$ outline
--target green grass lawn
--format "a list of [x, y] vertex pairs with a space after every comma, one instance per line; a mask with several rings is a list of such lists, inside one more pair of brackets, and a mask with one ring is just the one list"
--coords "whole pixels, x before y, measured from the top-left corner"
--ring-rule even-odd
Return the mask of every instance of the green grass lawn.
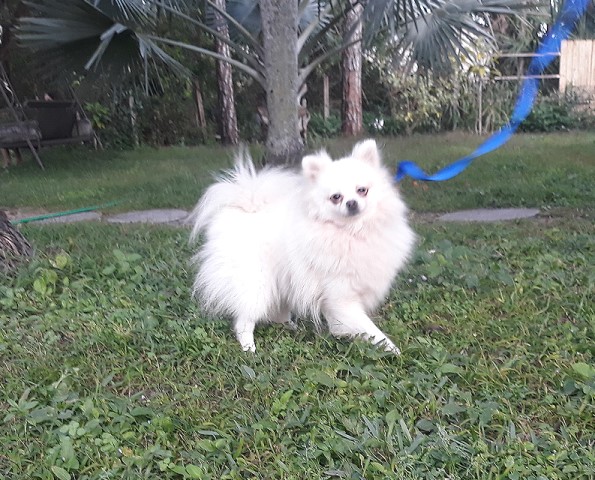
[[[431, 216], [414, 216], [414, 226], [420, 237], [416, 254], [378, 315], [378, 324], [403, 349], [400, 358], [381, 352], [364, 342], [343, 342], [315, 332], [306, 321], [294, 333], [275, 325], [257, 330], [257, 354], [242, 353], [225, 321], [204, 318], [189, 297], [190, 283], [188, 231], [176, 228], [88, 223], [69, 225], [24, 225], [22, 231], [36, 247], [36, 256], [13, 276], [0, 278], [0, 478], [15, 479], [363, 479], [591, 479], [595, 477], [595, 231], [593, 219], [594, 134], [519, 137], [507, 150], [516, 154], [514, 162], [503, 153], [481, 160], [461, 179], [443, 186], [402, 184], [409, 203], [419, 212], [481, 206], [538, 205], [545, 213], [537, 219], [499, 224], [447, 224], [430, 221]], [[127, 191], [134, 192], [129, 205], [140, 208], [159, 206], [189, 207], [207, 182], [206, 171], [226, 163], [229, 151], [205, 148], [134, 152], [111, 158], [109, 152], [92, 153], [73, 170], [65, 159], [44, 157], [49, 169], [43, 174], [30, 165], [1, 174], [1, 204], [12, 207], [71, 208], [117, 199]], [[440, 148], [450, 160], [464, 152], [472, 137], [405, 138], [405, 157], [420, 160]], [[539, 156], [524, 152], [530, 147], [541, 151]], [[107, 171], [92, 163], [100, 158]], [[332, 147], [344, 153], [347, 144]]]
[[[51, 211], [76, 209], [115, 201], [120, 202], [111, 212], [148, 208], [192, 208], [201, 192], [211, 181], [213, 172], [232, 164], [233, 150], [214, 147], [152, 149], [148, 148], [124, 152], [103, 151], [97, 152], [82, 148], [44, 150], [43, 157], [47, 170], [42, 172], [33, 161], [0, 173], [0, 207], [35, 207]], [[535, 207], [578, 207], [595, 204], [595, 132], [574, 132], [559, 134], [537, 135], [517, 135], [501, 149], [477, 160], [462, 176], [445, 183], [415, 185], [407, 179], [402, 186], [407, 201], [415, 211], [446, 211], [463, 208], [524, 206]], [[386, 163], [394, 170], [397, 162], [404, 159], [414, 160], [431, 172], [473, 151], [482, 139], [471, 134], [451, 134], [447, 135], [380, 139]], [[327, 143], [333, 155], [344, 155], [353, 145], [353, 140], [334, 140]], [[254, 148], [255, 156], [259, 156], [263, 149]]]

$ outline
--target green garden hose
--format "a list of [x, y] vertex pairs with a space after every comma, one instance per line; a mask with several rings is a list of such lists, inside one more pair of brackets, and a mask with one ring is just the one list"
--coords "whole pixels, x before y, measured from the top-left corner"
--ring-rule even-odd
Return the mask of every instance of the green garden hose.
[[27, 223], [49, 219], [58, 217], [71, 215], [79, 213], [88, 212], [110, 207], [118, 204], [120, 202], [111, 202], [96, 206], [87, 207], [71, 210], [41, 215], [16, 220], [10, 223], [16, 224]]

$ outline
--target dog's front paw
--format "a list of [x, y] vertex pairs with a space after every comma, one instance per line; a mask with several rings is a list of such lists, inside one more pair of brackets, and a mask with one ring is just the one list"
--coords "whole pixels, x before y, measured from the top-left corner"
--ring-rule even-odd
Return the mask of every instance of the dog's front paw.
[[375, 346], [383, 348], [386, 351], [394, 354], [395, 355], [400, 355], [401, 353], [400, 349], [389, 339], [385, 337], [385, 338], [380, 340], [380, 341], [374, 343]]
[[238, 333], [237, 338], [240, 344], [243, 351], [246, 352], [255, 352], [256, 348], [253, 334], [245, 332], [241, 333]]
[[[255, 352], [256, 350], [253, 331], [254, 329], [254, 325], [241, 325], [236, 324], [236, 337], [241, 346], [242, 350], [246, 352]], [[241, 326], [243, 328], [237, 328]]]
[[238, 338], [239, 341], [242, 349], [245, 352], [250, 352], [254, 353], [256, 350], [255, 342], [254, 342], [253, 338], [249, 339]]

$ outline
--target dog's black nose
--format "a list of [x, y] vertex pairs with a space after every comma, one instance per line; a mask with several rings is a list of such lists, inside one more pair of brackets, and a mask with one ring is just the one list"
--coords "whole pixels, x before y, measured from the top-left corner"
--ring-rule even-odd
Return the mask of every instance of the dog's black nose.
[[352, 215], [357, 214], [359, 210], [359, 206], [356, 200], [350, 200], [346, 202], [346, 207], [349, 214]]

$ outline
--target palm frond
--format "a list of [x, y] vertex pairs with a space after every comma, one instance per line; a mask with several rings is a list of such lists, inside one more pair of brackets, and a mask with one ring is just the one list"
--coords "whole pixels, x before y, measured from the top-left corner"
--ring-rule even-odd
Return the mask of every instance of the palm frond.
[[[324, 60], [329, 58], [327, 45], [330, 44], [330, 48], [335, 54], [342, 49], [346, 48], [347, 45], [352, 43], [350, 39], [352, 34], [356, 27], [355, 25], [350, 32], [341, 32], [341, 24], [344, 20], [347, 12], [353, 8], [352, 4], [346, 6], [326, 12], [326, 16], [320, 22], [319, 28], [314, 29], [312, 33], [307, 36], [301, 35], [302, 39], [298, 42], [299, 63], [303, 64], [309, 56], [315, 55], [315, 52], [324, 56]], [[337, 50], [338, 44], [340, 46]]]
[[[236, 22], [249, 32], [253, 37], [257, 38], [261, 33], [261, 20], [260, 9], [258, 0], [226, 0], [226, 9], [230, 16], [235, 19]], [[235, 29], [235, 25], [231, 25], [230, 34], [234, 40], [242, 40], [236, 35], [240, 35]], [[212, 19], [207, 18], [208, 22], [212, 22]]]
[[[263, 52], [260, 44], [257, 38], [259, 33], [252, 31], [253, 25], [246, 26], [225, 9], [220, 8], [210, 0], [205, 0], [207, 4], [207, 18], [204, 24], [204, 28], [209, 30], [210, 33], [226, 43], [236, 51], [241, 44], [247, 44], [250, 48], [254, 50], [259, 57], [263, 57]], [[231, 34], [235, 34], [233, 40], [227, 39], [219, 34], [218, 29], [211, 27], [215, 27], [219, 17], [223, 17], [224, 20], [228, 22], [230, 28]], [[256, 10], [250, 10], [253, 12]]]
[[154, 23], [156, 16], [155, 2], [143, 0], [85, 0], [85, 2], [91, 4], [95, 8], [103, 13], [110, 18], [117, 22], [136, 25], [145, 25], [148, 23]]
[[[39, 66], [45, 79], [52, 81], [58, 76], [75, 77], [81, 74], [99, 74], [114, 80], [121, 80], [123, 75], [135, 77], [137, 73], [144, 76], [147, 81], [149, 59], [164, 65], [177, 74], [183, 76], [191, 76], [190, 71], [143, 33], [141, 27], [150, 28], [154, 27], [152, 13], [137, 1], [127, 2], [118, 0], [118, 3], [74, 0], [38, 0], [28, 2], [33, 12], [40, 16], [21, 18], [18, 26], [17, 37], [20, 43], [34, 50], [43, 51], [43, 55], [39, 55]], [[131, 20], [132, 29], [129, 25], [114, 21], [111, 14], [117, 17]]]
[[[228, 46], [254, 70], [261, 70], [262, 66], [257, 58], [261, 58], [263, 54], [261, 46], [254, 40], [247, 31], [244, 38], [248, 39], [251, 46], [256, 55], [251, 55], [244, 47], [245, 44], [238, 43], [217, 31], [217, 29], [210, 26], [200, 20], [180, 11], [175, 10], [161, 2], [158, 2], [161, 7], [175, 15], [178, 18], [185, 21], [194, 26], [198, 29], [207, 33]], [[177, 42], [181, 45], [189, 45], [184, 42]], [[174, 41], [173, 39], [167, 39], [163, 38], [163, 40]], [[229, 16], [225, 13], [226, 18]]]
[[[393, 1], [381, 0], [371, 0], [379, 8], [389, 3], [384, 14], [384, 25], [390, 25], [390, 37], [396, 46], [396, 53], [401, 56], [406, 52], [410, 66], [415, 65], [420, 68], [438, 73], [452, 71], [454, 65], [462, 65], [464, 59], [472, 58], [475, 53], [474, 44], [480, 37], [489, 48], [495, 47], [495, 42], [488, 27], [491, 15], [498, 14], [517, 15], [520, 10], [542, 3], [538, 1], [500, 0], [455, 0], [451, 1], [439, 0], [424, 1], [416, 0]], [[379, 13], [375, 12], [372, 21], [379, 22]], [[393, 23], [387, 22], [387, 18], [393, 18]]]
[[[261, 46], [247, 31], [225, 12], [208, 0], [203, 0], [203, 4], [217, 11], [237, 28], [243, 32], [252, 52], [189, 14], [199, 2], [163, 0], [146, 1], [142, 0], [30, 0], [29, 5], [39, 16], [22, 18], [18, 34], [20, 42], [28, 47], [44, 51], [44, 57], [50, 58], [66, 72], [80, 71], [82, 65], [87, 72], [131, 72], [138, 69], [146, 70], [149, 58], [165, 65], [178, 74], [186, 76], [191, 72], [161, 46], [166, 45], [205, 55], [228, 62], [262, 83], [264, 78], [259, 58], [262, 54]], [[213, 51], [170, 38], [165, 38], [153, 33], [158, 9], [169, 13], [173, 16], [229, 45], [236, 53], [240, 60], [226, 58]]]
[[210, 50], [187, 43], [156, 36], [149, 35], [146, 37], [156, 42], [157, 42], [181, 48], [193, 52], [205, 55], [228, 63], [252, 77], [264, 87], [267, 86], [261, 69], [253, 68], [246, 64], [232, 58], [222, 55]]
[[112, 26], [114, 22], [108, 17], [87, 3], [74, 0], [57, 1], [53, 0], [43, 0], [38, 3], [26, 2], [30, 7], [41, 15], [34, 17], [22, 17], [17, 28], [17, 38], [28, 47], [36, 49], [49, 49], [75, 42], [97, 37]]
[[[327, 32], [333, 19], [331, 12], [332, 7], [330, 3], [322, 4], [321, 9], [314, 12], [312, 12], [313, 5], [311, 1], [304, 2], [302, 3], [307, 4], [300, 12], [302, 17], [300, 17], [302, 26], [298, 36], [297, 51], [301, 52], [304, 46], [309, 40], [313, 40], [313, 36], [317, 32], [323, 35], [325, 34], [321, 32]], [[312, 43], [313, 45], [318, 43], [315, 39]], [[308, 15], [305, 14], [309, 11]]]
[[192, 75], [191, 71], [185, 66], [175, 59], [158, 45], [149, 35], [140, 34], [136, 34], [139, 45], [139, 51], [141, 56], [145, 62], [149, 59], [155, 59], [160, 61], [182, 77], [191, 77]]

